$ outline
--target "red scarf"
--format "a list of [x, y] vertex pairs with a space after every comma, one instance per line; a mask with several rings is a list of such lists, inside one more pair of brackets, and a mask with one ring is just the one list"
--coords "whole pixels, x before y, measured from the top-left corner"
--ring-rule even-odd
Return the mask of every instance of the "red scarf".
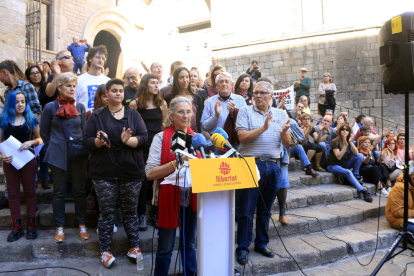
[[74, 103], [75, 103], [75, 100], [74, 99], [68, 100], [63, 100], [61, 99], [61, 95], [59, 95], [56, 100], [60, 105], [59, 109], [57, 110], [56, 115], [61, 117], [68, 118], [77, 118], [78, 116], [78, 112]]
[[[159, 210], [158, 219], [158, 226], [162, 228], [177, 228], [179, 225], [177, 218], [176, 210], [178, 210], [178, 215], [180, 215], [180, 207], [182, 203], [181, 196], [180, 188], [170, 184], [160, 185], [158, 205]], [[170, 126], [164, 130], [163, 135], [163, 139], [161, 157], [161, 166], [172, 161], [175, 161], [175, 155], [170, 151], [171, 145], [171, 138], [175, 131], [175, 126]], [[197, 211], [197, 198], [196, 194], [192, 194], [191, 198], [190, 205], [193, 211]], [[187, 132], [195, 135], [191, 128], [187, 127]], [[160, 183], [165, 179], [160, 179], [159, 181]]]

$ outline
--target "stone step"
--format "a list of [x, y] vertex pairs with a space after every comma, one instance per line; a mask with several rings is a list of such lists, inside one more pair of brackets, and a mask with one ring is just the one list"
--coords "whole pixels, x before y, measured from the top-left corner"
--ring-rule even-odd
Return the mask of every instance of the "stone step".
[[[88, 228], [88, 231], [91, 235], [91, 239], [84, 241], [79, 240], [78, 228], [65, 228], [64, 230], [66, 241], [61, 243], [55, 243], [54, 238], [55, 230], [51, 229], [43, 230], [38, 230], [38, 238], [34, 240], [28, 240], [24, 237], [14, 242], [6, 242], [7, 236], [10, 232], [9, 230], [0, 230], [0, 262], [5, 262], [28, 261], [38, 259], [82, 258], [87, 257], [97, 257], [99, 260], [100, 252], [99, 237], [96, 232], [96, 228]], [[147, 231], [140, 231], [140, 249], [145, 253], [156, 252], [158, 245], [158, 234], [151, 225]], [[113, 234], [111, 246], [111, 252], [115, 255], [126, 254], [130, 247], [126, 235], [124, 228], [120, 225], [117, 232]], [[176, 241], [175, 249], [178, 249], [178, 237]]]
[[[275, 258], [267, 258], [254, 251], [254, 245], [250, 247], [249, 261], [244, 270], [244, 275], [267, 275], [281, 273], [280, 275], [292, 271], [297, 271], [304, 268], [315, 267], [334, 262], [352, 256], [353, 252], [357, 255], [373, 253], [375, 249], [377, 240], [376, 234], [378, 219], [372, 219], [356, 224], [304, 235], [299, 235], [279, 238], [279, 237], [272, 238], [268, 246], [275, 252]], [[398, 234], [397, 230], [390, 228], [384, 217], [381, 217], [378, 244], [379, 249], [389, 247], [395, 240]], [[235, 268], [243, 272], [243, 267], [236, 263]], [[297, 261], [298, 267], [292, 257]]]
[[[286, 205], [289, 210], [311, 206], [338, 202], [350, 200], [361, 197], [360, 192], [359, 194], [355, 187], [338, 184], [322, 184], [314, 186], [308, 186], [289, 189], [287, 195]], [[375, 190], [375, 185], [369, 184], [363, 184], [372, 194]], [[276, 198], [272, 209], [276, 211], [279, 210], [278, 200]]]
[[[249, 262], [244, 269], [236, 261], [235, 268], [240, 272], [244, 271], [244, 275], [267, 275], [279, 273], [285, 273], [301, 269], [319, 266], [332, 263], [352, 256], [353, 251], [357, 256], [374, 252], [377, 240], [376, 234], [378, 219], [371, 219], [356, 224], [304, 235], [272, 238], [268, 246], [275, 252], [275, 258], [267, 258], [254, 251], [254, 246], [250, 246]], [[96, 269], [100, 271], [99, 257], [100, 253], [98, 237], [95, 233], [95, 229], [88, 229], [93, 237], [87, 241], [80, 241], [76, 229], [65, 229], [66, 241], [58, 244], [53, 241], [54, 230], [40, 230], [38, 239], [28, 241], [24, 237], [14, 243], [0, 242], [0, 262], [30, 262], [35, 261], [41, 263], [54, 260], [63, 261], [82, 258], [82, 261], [92, 258], [92, 263], [97, 265]], [[140, 232], [140, 246], [144, 253], [145, 265], [145, 271], [150, 271], [151, 265], [151, 252], [155, 253], [157, 246], [157, 231], [153, 232], [153, 227], [146, 232]], [[380, 222], [378, 244], [378, 249], [387, 248], [393, 243], [398, 234], [397, 230], [391, 228], [382, 215]], [[118, 232], [113, 235], [111, 251], [119, 260], [123, 259], [129, 247], [125, 233], [122, 227], [118, 227]], [[1, 230], [0, 235], [0, 241], [5, 241], [9, 231]], [[131, 274], [136, 272], [132, 262], [127, 262]], [[110, 271], [114, 273], [120, 269], [116, 264]], [[178, 243], [177, 237], [173, 256], [175, 256]], [[298, 262], [298, 267], [292, 257]], [[175, 267], [172, 261], [171, 267]]]
[[[272, 218], [275, 224], [277, 232], [271, 220], [270, 222], [269, 229], [269, 237], [275, 237], [279, 235], [283, 236], [287, 236], [308, 234], [320, 231], [342, 227], [362, 222], [367, 219], [377, 217], [378, 217], [379, 213], [384, 216], [385, 212], [386, 198], [373, 196], [373, 203], [368, 203], [361, 199], [354, 199], [330, 204], [320, 205], [303, 208], [299, 208], [287, 211], [286, 214], [291, 222], [287, 225], [283, 227], [279, 221], [278, 222], [279, 216], [278, 212], [273, 212]], [[255, 236], [255, 231], [253, 231], [253, 236]]]

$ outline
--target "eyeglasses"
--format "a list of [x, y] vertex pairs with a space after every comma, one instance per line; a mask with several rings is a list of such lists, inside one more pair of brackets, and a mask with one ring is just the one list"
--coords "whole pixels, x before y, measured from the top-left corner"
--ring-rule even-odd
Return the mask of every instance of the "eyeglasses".
[[34, 72], [30, 73], [30, 76], [40, 75], [41, 74], [38, 70], [37, 72]]
[[348, 131], [349, 133], [350, 129], [344, 128], [340, 130], [343, 131]]
[[303, 106], [297, 106], [298, 108], [303, 109], [305, 107]]
[[252, 93], [254, 94], [252, 95], [259, 96], [259, 95], [264, 96], [270, 94], [269, 92], [257, 91], [256, 91]]
[[391, 143], [390, 141], [389, 145], [395, 145], [395, 142], [393, 142]]
[[183, 117], [186, 116], [184, 115], [191, 116], [192, 112], [191, 110], [183, 111], [185, 110], [180, 110], [176, 113], [180, 116]]
[[303, 120], [307, 121], [308, 119], [310, 122], [311, 118], [309, 117], [304, 118]]
[[326, 112], [332, 112], [334, 111], [330, 109], [326, 109]]
[[73, 57], [69, 55], [66, 55], [61, 58], [60, 57], [60, 61], [62, 59], [73, 59]]

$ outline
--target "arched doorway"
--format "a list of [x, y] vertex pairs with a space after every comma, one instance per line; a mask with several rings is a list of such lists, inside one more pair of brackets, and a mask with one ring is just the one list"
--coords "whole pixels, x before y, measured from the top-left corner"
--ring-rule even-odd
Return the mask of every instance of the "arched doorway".
[[93, 46], [105, 45], [107, 49], [108, 53], [108, 59], [106, 63], [106, 67], [109, 68], [109, 72], [108, 77], [111, 78], [115, 78], [117, 74], [118, 64], [119, 58], [122, 50], [118, 41], [110, 32], [103, 30], [96, 35], [96, 36], [93, 43]]

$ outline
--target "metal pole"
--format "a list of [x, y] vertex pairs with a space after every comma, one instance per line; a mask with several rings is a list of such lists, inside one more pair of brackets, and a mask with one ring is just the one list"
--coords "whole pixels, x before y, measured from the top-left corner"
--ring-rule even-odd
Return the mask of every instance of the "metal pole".
[[[406, 166], [404, 172], [404, 210], [403, 231], [404, 233], [408, 231], [408, 196], [409, 190], [408, 185], [410, 185], [409, 182], [409, 107], [410, 109], [409, 102], [409, 92], [408, 90], [405, 94], [405, 164]], [[408, 239], [408, 235], [403, 236], [403, 250], [406, 250], [407, 248]]]
[[42, 0], [39, 0], [39, 21], [38, 19], [39, 25], [39, 60], [41, 63], [42, 59], [41, 57], [42, 47], [42, 38], [41, 34], [42, 24]]

